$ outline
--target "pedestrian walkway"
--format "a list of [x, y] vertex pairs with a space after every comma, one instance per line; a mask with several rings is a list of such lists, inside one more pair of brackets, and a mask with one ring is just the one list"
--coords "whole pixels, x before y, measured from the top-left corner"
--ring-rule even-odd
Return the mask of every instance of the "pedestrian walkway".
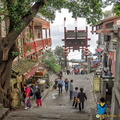
[[[68, 78], [68, 80], [74, 79], [74, 87], [79, 87], [77, 88], [83, 87], [86, 94], [88, 98], [86, 102], [85, 100], [85, 109], [81, 111], [77, 108], [72, 107], [72, 100], [70, 100], [69, 93], [70, 92], [66, 93], [64, 89], [63, 92], [61, 95], [58, 95], [58, 90], [50, 90], [50, 91], [45, 98], [43, 102], [43, 106], [41, 107], [36, 107], [36, 105], [34, 101], [33, 108], [34, 109], [26, 109], [28, 110], [21, 109], [13, 111], [11, 111], [9, 115], [4, 119], [7, 120], [35, 120], [33, 119], [38, 120], [92, 120], [91, 111], [94, 110], [95, 110], [96, 106], [92, 92], [92, 88], [89, 79], [87, 79], [87, 75], [64, 75], [64, 78], [62, 79]], [[96, 114], [95, 112], [94, 114]]]

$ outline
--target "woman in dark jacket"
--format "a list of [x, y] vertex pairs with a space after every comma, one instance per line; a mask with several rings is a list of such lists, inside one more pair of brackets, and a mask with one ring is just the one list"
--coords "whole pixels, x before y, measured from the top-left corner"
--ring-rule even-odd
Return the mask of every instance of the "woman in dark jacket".
[[80, 88], [80, 92], [79, 92], [77, 97], [80, 101], [79, 105], [79, 109], [81, 112], [81, 106], [82, 104], [82, 109], [84, 109], [84, 104], [85, 98], [87, 101], [87, 96], [86, 95], [83, 91], [83, 88]]
[[42, 98], [40, 89], [38, 87], [38, 91], [36, 93], [36, 100], [37, 106], [42, 106]]

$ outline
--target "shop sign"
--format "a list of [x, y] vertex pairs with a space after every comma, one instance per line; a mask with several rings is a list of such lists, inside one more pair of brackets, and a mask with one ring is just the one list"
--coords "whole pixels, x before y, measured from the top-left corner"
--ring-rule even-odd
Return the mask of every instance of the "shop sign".
[[94, 77], [93, 82], [93, 89], [95, 92], [100, 91], [100, 77]]
[[79, 31], [81, 32], [77, 32], [77, 37], [86, 37], [86, 32], [84, 31]]
[[70, 31], [66, 32], [66, 38], [75, 38], [76, 35], [74, 31]]

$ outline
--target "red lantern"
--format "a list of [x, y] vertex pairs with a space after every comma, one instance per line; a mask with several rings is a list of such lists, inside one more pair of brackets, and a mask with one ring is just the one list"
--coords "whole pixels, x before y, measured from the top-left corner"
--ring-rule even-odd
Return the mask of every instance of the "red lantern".
[[35, 45], [34, 43], [34, 47], [37, 47], [36, 43]]
[[25, 46], [28, 46], [28, 43], [24, 43]]
[[88, 48], [85, 48], [85, 51], [88, 51]]
[[34, 44], [38, 44], [35, 42], [34, 40]]
[[69, 50], [67, 49], [69, 48], [64, 48], [65, 51]]
[[26, 57], [26, 54], [24, 52], [24, 57]]
[[85, 56], [88, 56], [88, 54], [85, 54]]
[[66, 53], [70, 53], [67, 51], [63, 52]]
[[85, 51], [85, 53], [88, 53], [88, 51]]

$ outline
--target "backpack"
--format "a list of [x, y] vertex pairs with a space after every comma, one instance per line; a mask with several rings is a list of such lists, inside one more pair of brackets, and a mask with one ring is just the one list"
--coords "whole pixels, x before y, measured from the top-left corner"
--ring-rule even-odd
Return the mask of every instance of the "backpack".
[[33, 91], [31, 87], [30, 90], [30, 96], [33, 96]]

